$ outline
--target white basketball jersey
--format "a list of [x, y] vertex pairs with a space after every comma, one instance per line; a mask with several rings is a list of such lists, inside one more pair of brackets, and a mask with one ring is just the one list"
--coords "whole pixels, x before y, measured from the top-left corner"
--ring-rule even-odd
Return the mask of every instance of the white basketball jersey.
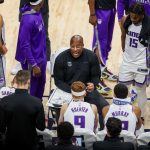
[[136, 128], [137, 118], [134, 112], [133, 113], [133, 109], [132, 105], [128, 104], [121, 105], [117, 105], [113, 103], [113, 104], [110, 105], [108, 113], [106, 115], [104, 121], [105, 119], [105, 123], [106, 123], [109, 117], [114, 117], [120, 119], [122, 122], [122, 129], [125, 130], [129, 131], [133, 133], [134, 133]]
[[14, 88], [6, 87], [2, 87], [0, 90], [0, 98], [2, 98], [11, 94], [15, 93], [15, 89]]
[[94, 129], [95, 116], [90, 104], [86, 102], [83, 102], [80, 101], [76, 102], [71, 102], [68, 107], [65, 113], [64, 114], [64, 121], [67, 121], [71, 123], [74, 127], [75, 128], [85, 128], [90, 130], [93, 131]]
[[133, 24], [131, 24], [128, 29], [128, 33], [126, 35], [125, 46], [125, 50], [123, 54], [123, 64], [132, 69], [130, 70], [133, 71], [138, 68], [140, 67], [141, 68], [147, 68], [146, 63], [146, 47], [143, 46], [139, 41], [139, 37], [142, 26], [143, 25], [137, 25], [137, 26]]

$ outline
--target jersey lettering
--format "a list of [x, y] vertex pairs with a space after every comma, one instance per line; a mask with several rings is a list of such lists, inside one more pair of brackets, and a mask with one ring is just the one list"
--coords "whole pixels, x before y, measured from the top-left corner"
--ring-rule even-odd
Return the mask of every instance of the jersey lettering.
[[146, 4], [150, 5], [150, 0], [135, 0], [136, 2]]

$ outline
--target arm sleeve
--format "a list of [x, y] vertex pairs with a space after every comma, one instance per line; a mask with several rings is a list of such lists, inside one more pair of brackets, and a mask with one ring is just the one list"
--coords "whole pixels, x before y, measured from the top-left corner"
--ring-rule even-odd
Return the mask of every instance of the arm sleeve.
[[41, 105], [40, 111], [38, 113], [36, 121], [36, 125], [37, 129], [41, 130], [41, 131], [45, 129], [45, 117], [43, 105]]
[[93, 55], [94, 56], [89, 58], [92, 58], [91, 63], [91, 67], [90, 65], [91, 69], [91, 81], [94, 85], [94, 86], [98, 85], [98, 84], [100, 81], [100, 77], [101, 73], [100, 68], [97, 57], [94, 53]]
[[29, 22], [24, 21], [21, 23], [21, 27], [19, 37], [21, 48], [24, 56], [28, 62], [31, 66], [35, 66], [36, 64], [36, 62], [33, 56], [31, 46], [31, 38], [32, 28], [33, 24]]
[[117, 3], [117, 9], [118, 21], [121, 21], [122, 17], [124, 16], [124, 12], [126, 3], [125, 1], [129, 2], [127, 1], [129, 0], [118, 0]]
[[64, 77], [65, 79], [64, 75], [65, 77], [64, 71], [65, 67], [64, 69], [63, 57], [60, 57], [60, 55], [58, 55], [55, 61], [54, 68], [54, 77], [55, 85], [62, 90], [66, 92], [71, 93], [71, 89], [69, 85], [66, 83], [65, 84]]

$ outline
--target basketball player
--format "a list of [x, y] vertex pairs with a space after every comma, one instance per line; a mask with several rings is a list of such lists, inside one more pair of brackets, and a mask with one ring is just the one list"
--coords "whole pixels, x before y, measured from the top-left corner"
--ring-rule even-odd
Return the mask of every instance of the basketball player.
[[97, 108], [94, 104], [90, 104], [86, 102], [84, 102], [84, 98], [86, 94], [86, 87], [84, 83], [79, 81], [75, 81], [77, 82], [73, 82], [71, 86], [71, 91], [73, 99], [73, 101], [69, 104], [64, 104], [61, 109], [59, 121], [59, 123], [65, 121], [67, 121], [73, 124], [74, 128], [83, 128], [88, 129], [91, 131], [95, 131], [96, 127], [97, 129], [98, 121], [98, 115]]
[[[106, 66], [106, 62], [108, 58], [109, 53], [111, 49], [111, 45], [114, 27], [116, 10], [115, 5], [116, 7], [116, 0], [90, 0], [88, 1], [89, 5], [90, 13], [89, 21], [94, 27], [94, 34], [92, 47], [98, 57], [101, 70], [102, 76], [108, 77], [108, 80], [115, 81], [118, 79], [117, 76], [113, 75], [110, 71], [109, 72]], [[105, 87], [105, 83], [104, 85], [102, 81], [100, 85], [101, 89], [100, 88], [100, 93], [105, 94], [104, 92], [108, 93], [112, 90], [109, 88], [103, 88]], [[104, 89], [104, 91], [102, 91], [101, 90], [102, 89]]]
[[150, 29], [149, 25], [150, 23], [150, 19], [145, 13], [144, 8], [142, 4], [137, 3], [132, 5], [131, 5], [129, 9], [129, 15], [127, 18], [124, 23], [124, 29], [122, 41], [122, 49], [124, 50], [122, 63], [120, 67], [119, 74], [119, 82], [121, 82], [125, 84], [129, 87], [134, 83], [137, 94], [138, 106], [140, 107], [142, 114], [142, 118], [144, 115], [144, 109], [145, 103], [147, 99], [146, 92], [146, 88], [149, 83], [148, 84], [149, 74], [149, 67], [150, 69], [149, 62], [150, 59], [149, 56], [150, 51], [148, 47], [148, 42], [147, 44], [150, 34]]
[[114, 94], [113, 103], [109, 106], [105, 106], [102, 111], [102, 112], [105, 122], [106, 123], [109, 117], [114, 117], [120, 119], [122, 122], [122, 128], [123, 130], [127, 130], [133, 133], [135, 133], [135, 130], [140, 128], [142, 123], [141, 118], [141, 112], [138, 106], [133, 106], [130, 104], [131, 100], [129, 97], [127, 99], [128, 93], [128, 89], [126, 85], [118, 83], [114, 88]]
[[[0, 14], [0, 88], [6, 85], [5, 76], [6, 64], [5, 55], [7, 52], [7, 50], [5, 40], [5, 34], [4, 23], [3, 18]], [[0, 0], [0, 4], [4, 2], [4, 0]]]
[[[124, 12], [128, 12], [126, 14], [128, 13], [129, 6], [130, 6], [135, 3], [141, 3], [144, 7], [146, 15], [150, 16], [150, 1], [146, 0], [118, 0], [117, 3], [117, 12], [119, 25], [122, 33], [123, 34], [123, 26], [124, 20], [125, 22], [126, 15], [124, 15]], [[123, 38], [123, 35], [122, 35], [121, 34], [121, 38]]]
[[45, 87], [46, 77], [46, 63], [47, 65], [46, 58], [46, 35], [42, 17], [40, 11], [41, 7], [43, 6], [44, 0], [30, 0], [30, 3], [26, 4], [21, 10], [22, 12], [22, 16], [20, 24], [20, 29], [19, 29], [17, 46], [15, 59], [21, 63], [22, 67], [22, 69], [26, 70], [30, 70], [31, 74], [31, 78], [30, 93], [31, 95], [40, 98], [38, 99], [42, 99]]

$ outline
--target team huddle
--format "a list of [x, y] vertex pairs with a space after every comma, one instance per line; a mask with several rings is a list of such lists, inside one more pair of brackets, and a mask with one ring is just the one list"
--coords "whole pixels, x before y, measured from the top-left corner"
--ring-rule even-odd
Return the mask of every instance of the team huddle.
[[[145, 108], [147, 98], [146, 89], [149, 86], [150, 74], [150, 2], [145, 0], [88, 0], [89, 10], [90, 10], [89, 23], [93, 25], [94, 32], [93, 37], [92, 50], [84, 48], [84, 38], [80, 35], [73, 35], [70, 39], [70, 47], [59, 54], [55, 59], [53, 73], [55, 85], [62, 91], [70, 94], [72, 98], [71, 103], [62, 103], [58, 121], [58, 125], [64, 122], [70, 122], [73, 126], [75, 131], [78, 129], [85, 129], [95, 134], [100, 130], [107, 130], [110, 118], [116, 118], [120, 120], [122, 128], [120, 129], [128, 131], [136, 135], [145, 131], [143, 127]], [[19, 148], [24, 144], [26, 149], [31, 148], [36, 150], [36, 129], [45, 130], [45, 120], [44, 109], [42, 104], [43, 94], [45, 89], [46, 77], [46, 69], [50, 56], [50, 42], [48, 36], [48, 16], [44, 17], [45, 11], [42, 15], [42, 10], [45, 4], [48, 8], [48, 0], [30, 0], [26, 1], [20, 0], [20, 24], [15, 58], [20, 64], [21, 69], [16, 74], [12, 82], [12, 88], [6, 87], [5, 74], [5, 55], [7, 52], [4, 35], [4, 22], [2, 16], [0, 18], [0, 28], [1, 32], [0, 43], [0, 95], [0, 133], [6, 133], [6, 149], [9, 149], [10, 147]], [[111, 48], [116, 14], [117, 12], [121, 33], [120, 37], [123, 54], [122, 62], [119, 69], [118, 75], [115, 75], [107, 69], [107, 62]], [[102, 94], [108, 94], [113, 90], [105, 84], [103, 78], [116, 82], [113, 92], [112, 103], [108, 103]], [[133, 105], [133, 98], [130, 92], [132, 88], [136, 89], [137, 98], [137, 106]], [[24, 134], [23, 140], [17, 140]], [[27, 141], [29, 134], [31, 137]], [[15, 126], [16, 122], [20, 125]], [[17, 139], [15, 136], [17, 133]]]

